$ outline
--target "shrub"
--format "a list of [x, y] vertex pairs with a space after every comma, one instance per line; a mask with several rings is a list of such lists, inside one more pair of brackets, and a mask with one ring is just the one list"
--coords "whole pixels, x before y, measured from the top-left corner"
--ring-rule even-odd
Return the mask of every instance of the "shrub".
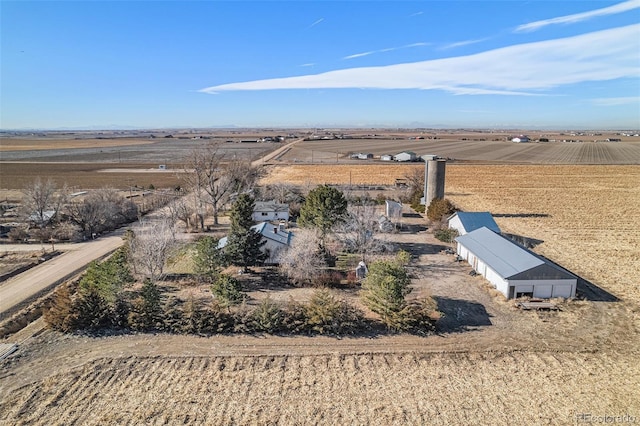
[[337, 271], [325, 271], [320, 273], [312, 279], [312, 285], [319, 288], [334, 287], [339, 286], [344, 275]]
[[452, 214], [457, 210], [451, 201], [445, 198], [444, 199], [436, 198], [430, 203], [427, 209], [427, 216], [432, 222], [437, 222], [448, 216]]
[[350, 305], [346, 302], [337, 300], [328, 290], [317, 290], [313, 295], [306, 307], [306, 328], [310, 333], [327, 334], [346, 334], [354, 332], [363, 321], [363, 313]]
[[276, 333], [283, 330], [284, 313], [280, 307], [268, 297], [261, 301], [261, 302], [252, 312], [249, 320], [250, 322], [249, 326], [250, 330], [257, 332]]
[[73, 310], [73, 304], [70, 291], [67, 286], [63, 286], [54, 293], [48, 308], [44, 309], [43, 316], [45, 323], [52, 329], [63, 332], [72, 332], [76, 327], [76, 319]]
[[439, 240], [448, 243], [452, 243], [454, 240], [458, 235], [458, 231], [454, 229], [448, 228], [441, 228], [443, 229], [439, 229], [434, 232], [434, 236]]

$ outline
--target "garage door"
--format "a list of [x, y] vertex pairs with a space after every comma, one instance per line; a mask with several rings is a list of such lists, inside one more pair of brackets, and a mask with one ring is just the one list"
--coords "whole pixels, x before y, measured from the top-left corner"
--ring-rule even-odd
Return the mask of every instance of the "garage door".
[[552, 297], [556, 297], [569, 298], [571, 297], [571, 285], [553, 285]]
[[538, 298], [542, 298], [544, 299], [553, 297], [552, 296], [553, 286], [551, 285], [535, 285], [534, 288], [534, 292], [533, 297]]

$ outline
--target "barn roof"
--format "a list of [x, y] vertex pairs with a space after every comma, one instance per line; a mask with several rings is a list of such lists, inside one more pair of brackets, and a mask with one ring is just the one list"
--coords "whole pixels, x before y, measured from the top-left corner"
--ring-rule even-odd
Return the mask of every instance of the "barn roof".
[[471, 232], [482, 227], [485, 227], [496, 233], [500, 233], [501, 231], [490, 212], [457, 212], [448, 218], [450, 220], [456, 216], [459, 218], [466, 232]]
[[526, 280], [531, 279], [566, 279], [577, 278], [573, 274], [554, 264], [506, 238], [485, 227], [482, 227], [458, 238], [454, 239], [469, 250], [504, 279]]

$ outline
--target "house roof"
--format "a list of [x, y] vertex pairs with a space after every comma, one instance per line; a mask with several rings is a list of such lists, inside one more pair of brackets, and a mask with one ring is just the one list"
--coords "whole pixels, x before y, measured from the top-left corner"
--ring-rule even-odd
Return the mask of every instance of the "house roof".
[[459, 218], [462, 225], [468, 233], [480, 228], [485, 227], [496, 233], [500, 233], [501, 231], [490, 212], [456, 212], [448, 218], [449, 221], [456, 216]]
[[254, 212], [289, 212], [289, 204], [283, 204], [277, 203], [274, 201], [259, 201], [255, 203]]
[[[291, 232], [283, 230], [279, 230], [277, 225], [270, 224], [269, 222], [261, 222], [251, 227], [251, 229], [261, 234], [265, 238], [269, 239], [284, 245], [290, 245], [293, 235]], [[224, 237], [219, 240], [218, 248], [223, 248], [227, 245], [228, 237]]]
[[404, 151], [398, 154], [396, 154], [396, 156], [404, 154], [407, 154], [411, 156], [416, 156], [416, 153], [411, 151]]
[[492, 231], [484, 226], [465, 235], [457, 237], [455, 240], [469, 250], [504, 279], [516, 279], [520, 280], [537, 279], [569, 279], [576, 278], [576, 276], [508, 239]]

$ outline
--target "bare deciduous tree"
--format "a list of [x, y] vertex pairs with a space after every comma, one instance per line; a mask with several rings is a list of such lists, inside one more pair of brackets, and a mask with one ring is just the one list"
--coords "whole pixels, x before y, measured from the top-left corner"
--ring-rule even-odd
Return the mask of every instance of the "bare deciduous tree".
[[177, 245], [173, 223], [168, 218], [159, 218], [150, 223], [143, 223], [141, 227], [135, 231], [129, 240], [130, 255], [134, 266], [134, 271], [142, 273], [154, 283], [164, 275], [164, 268], [167, 260]]
[[324, 268], [327, 266], [321, 249], [321, 238], [320, 231], [312, 228], [307, 229], [299, 229], [295, 234], [293, 238], [291, 247], [287, 250], [281, 253], [279, 260], [279, 266], [282, 273], [288, 277], [293, 283], [300, 284], [309, 282], [322, 273]]
[[379, 218], [380, 214], [377, 209], [375, 204], [364, 200], [348, 206], [348, 215], [345, 220], [336, 230], [335, 237], [344, 247], [348, 251], [360, 254], [364, 262], [367, 254], [378, 253], [385, 250], [387, 246], [387, 242], [380, 238]]
[[79, 226], [86, 237], [92, 237], [94, 233], [101, 232], [105, 230], [113, 229], [119, 225], [135, 219], [137, 215], [137, 208], [135, 204], [118, 193], [115, 189], [107, 188], [103, 188], [92, 192], [81, 200], [69, 203], [66, 208], [68, 217], [71, 221]]
[[23, 190], [22, 210], [29, 221], [33, 222], [40, 228], [44, 227], [56, 218], [61, 207], [65, 201], [67, 192], [66, 186], [59, 190], [54, 182], [50, 178], [44, 183], [39, 176], [29, 185]]
[[194, 206], [190, 199], [195, 197], [194, 193], [189, 195], [179, 197], [167, 204], [168, 211], [171, 218], [174, 222], [177, 221], [184, 223], [184, 224], [188, 233], [194, 224], [192, 220], [196, 213]]
[[209, 204], [212, 209], [214, 224], [218, 224], [219, 211], [228, 202], [231, 195], [252, 187], [257, 179], [257, 171], [251, 167], [250, 163], [234, 159], [228, 160], [223, 152], [214, 145], [210, 145], [205, 148], [193, 150], [187, 160], [187, 168], [184, 178], [195, 196], [196, 211], [202, 228], [204, 224], [204, 205]]

